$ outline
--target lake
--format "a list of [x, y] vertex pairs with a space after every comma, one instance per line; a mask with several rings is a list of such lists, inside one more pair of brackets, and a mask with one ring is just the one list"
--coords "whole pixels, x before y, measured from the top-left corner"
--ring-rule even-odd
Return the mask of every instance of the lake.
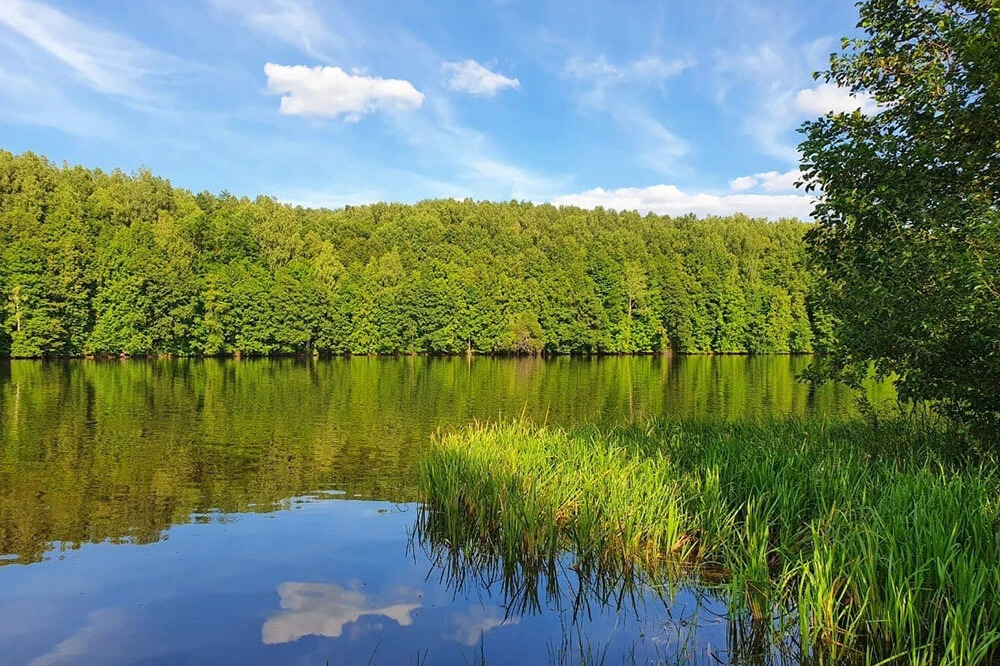
[[811, 387], [795, 379], [811, 360], [804, 356], [643, 356], [578, 359], [400, 358], [0, 361], [0, 662], [21, 664], [355, 664], [454, 664], [645, 663], [678, 659], [729, 663], [751, 659], [761, 648], [745, 625], [727, 616], [725, 600], [702, 582], [661, 583], [579, 580], [567, 561], [546, 579], [524, 581], [496, 566], [457, 566], [418, 531], [416, 469], [433, 433], [475, 422], [524, 417], [553, 424], [613, 423], [658, 416], [710, 419], [803, 416], [840, 420], [854, 414], [854, 395], [840, 386]]

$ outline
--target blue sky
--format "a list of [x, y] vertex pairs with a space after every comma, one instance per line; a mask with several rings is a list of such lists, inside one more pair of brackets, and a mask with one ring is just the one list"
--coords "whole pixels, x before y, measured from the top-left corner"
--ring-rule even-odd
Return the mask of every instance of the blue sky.
[[868, 104], [811, 78], [856, 24], [856, 9], [846, 0], [611, 2], [522, 0], [466, 1], [206, 0], [49, 2], [0, 0], [0, 147], [18, 153], [30, 149], [60, 162], [105, 168], [149, 168], [182, 187], [247, 195], [266, 194], [297, 204], [332, 207], [381, 200], [410, 202], [435, 197], [544, 201], [678, 214], [742, 211], [759, 216], [808, 215], [809, 201], [791, 188], [797, 164], [795, 128], [807, 117]]

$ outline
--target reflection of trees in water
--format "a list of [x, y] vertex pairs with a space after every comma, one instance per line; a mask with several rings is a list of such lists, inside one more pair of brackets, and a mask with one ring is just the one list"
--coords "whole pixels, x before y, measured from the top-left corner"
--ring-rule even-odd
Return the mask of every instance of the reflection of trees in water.
[[561, 424], [616, 421], [653, 414], [732, 418], [764, 414], [804, 414], [811, 409], [834, 413], [850, 407], [851, 395], [823, 386], [809, 399], [808, 387], [793, 380], [809, 359], [797, 357], [643, 357], [576, 359], [419, 358], [372, 358], [223, 360], [164, 359], [145, 361], [0, 362], [0, 554], [18, 554], [20, 563], [38, 561], [56, 541], [64, 547], [95, 541], [146, 543], [157, 541], [170, 525], [188, 522], [194, 512], [219, 519], [219, 513], [272, 510], [287, 498], [321, 489], [339, 488], [366, 498], [405, 501], [416, 499], [416, 464], [434, 429], [520, 415]]
[[769, 623], [754, 620], [750, 612], [728, 605], [725, 571], [689, 566], [664, 566], [655, 570], [608, 561], [584, 563], [568, 552], [555, 557], [525, 553], [514, 560], [498, 556], [488, 543], [463, 534], [445, 534], [430, 509], [422, 509], [410, 540], [410, 548], [423, 554], [432, 565], [427, 578], [435, 578], [456, 597], [488, 600], [504, 608], [504, 623], [518, 622], [522, 617], [557, 612], [560, 624], [557, 638], [548, 642], [549, 664], [619, 663], [619, 655], [610, 656], [611, 643], [593, 639], [587, 627], [599, 617], [617, 616], [617, 621], [634, 623], [634, 639], [621, 656], [621, 663], [715, 663], [765, 666], [809, 663], [808, 651], [803, 651], [795, 632], [793, 611]]
[[172, 361], [140, 362], [0, 363], [0, 553], [17, 553], [19, 562], [38, 561], [56, 541], [64, 548], [97, 541], [144, 543], [158, 541], [169, 526], [190, 521], [223, 520], [226, 512], [268, 511], [287, 506], [287, 498], [326, 488], [345, 488], [351, 495], [409, 500], [415, 495], [408, 472], [414, 460], [411, 446], [386, 446], [373, 425], [377, 410], [352, 408], [334, 398], [339, 386], [322, 380], [303, 362]]

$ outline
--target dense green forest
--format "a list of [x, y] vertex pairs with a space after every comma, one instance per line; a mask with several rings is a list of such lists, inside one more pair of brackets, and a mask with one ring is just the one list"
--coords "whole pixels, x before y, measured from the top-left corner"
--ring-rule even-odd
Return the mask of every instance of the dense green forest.
[[593, 353], [674, 352], [765, 353], [805, 352], [823, 347], [829, 340], [830, 321], [813, 307], [802, 237], [808, 226], [795, 220], [772, 222], [739, 216], [724, 218], [667, 217], [534, 204], [436, 200], [409, 205], [379, 204], [334, 210], [293, 207], [266, 197], [251, 199], [186, 191], [144, 170], [133, 175], [52, 164], [41, 156], [0, 151], [0, 342], [0, 354], [23, 357], [95, 354], [256, 355], [295, 353]]

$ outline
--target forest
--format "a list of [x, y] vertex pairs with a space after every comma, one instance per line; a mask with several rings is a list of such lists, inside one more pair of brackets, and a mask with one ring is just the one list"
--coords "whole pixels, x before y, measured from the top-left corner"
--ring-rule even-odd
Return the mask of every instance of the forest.
[[331, 210], [294, 207], [263, 196], [254, 199], [180, 189], [145, 169], [132, 174], [56, 164], [36, 154], [0, 152], [0, 355], [15, 357], [118, 355], [440, 354], [793, 353], [821, 350], [831, 342], [831, 321], [815, 303], [803, 236], [811, 226], [796, 220], [769, 221], [739, 215], [723, 218], [670, 217], [517, 202], [430, 200], [410, 205], [384, 203]]

